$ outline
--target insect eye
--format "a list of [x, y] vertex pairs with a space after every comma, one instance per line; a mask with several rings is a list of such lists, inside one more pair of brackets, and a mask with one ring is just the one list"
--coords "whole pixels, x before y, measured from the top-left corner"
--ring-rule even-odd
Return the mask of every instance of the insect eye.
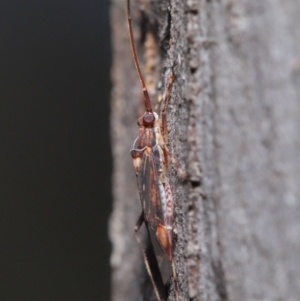
[[150, 125], [153, 124], [153, 123], [155, 119], [154, 115], [149, 113], [147, 114], [145, 114], [144, 118], [143, 116], [143, 121], [146, 125]]

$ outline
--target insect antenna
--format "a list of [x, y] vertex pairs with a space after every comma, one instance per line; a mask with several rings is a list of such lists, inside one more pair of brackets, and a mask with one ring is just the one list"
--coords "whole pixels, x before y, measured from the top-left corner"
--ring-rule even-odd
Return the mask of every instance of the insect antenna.
[[150, 113], [153, 113], [150, 100], [147, 88], [141, 71], [140, 66], [137, 55], [136, 51], [135, 42], [134, 44], [132, 25], [131, 19], [130, 4], [130, 0], [127, 0], [127, 19], [129, 30], [130, 42], [134, 59], [135, 64], [138, 74], [142, 86], [145, 102], [146, 111]]

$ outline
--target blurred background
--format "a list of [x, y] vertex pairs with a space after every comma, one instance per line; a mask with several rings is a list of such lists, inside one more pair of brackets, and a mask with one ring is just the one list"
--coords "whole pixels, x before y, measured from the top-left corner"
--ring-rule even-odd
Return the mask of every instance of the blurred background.
[[38, 0], [2, 0], [0, 6], [0, 175], [0, 301], [28, 300], [32, 301], [109, 300], [110, 286], [109, 256], [110, 252], [107, 226], [111, 205], [111, 167], [109, 116], [110, 81], [109, 76], [111, 61], [109, 30], [109, 0], [58, 0], [46, 1]]

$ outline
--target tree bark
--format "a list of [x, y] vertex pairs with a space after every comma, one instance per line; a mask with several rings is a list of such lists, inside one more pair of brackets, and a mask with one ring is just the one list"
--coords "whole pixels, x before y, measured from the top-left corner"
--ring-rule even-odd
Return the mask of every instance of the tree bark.
[[[220, 301], [279, 300], [297, 301], [300, 297], [300, 129], [300, 1], [258, 0], [229, 0], [225, 1], [203, 0], [147, 0], [132, 1], [134, 32], [141, 63], [154, 102], [163, 92], [171, 70], [176, 77], [167, 111], [170, 149], [188, 174], [188, 181], [182, 181], [173, 167], [169, 175], [175, 202], [176, 262], [182, 300]], [[129, 42], [124, 0], [113, 0], [111, 10], [112, 14], [114, 63], [112, 73], [114, 87], [112, 94], [112, 139], [114, 162], [113, 184], [114, 188], [114, 205], [110, 223], [110, 235], [113, 246], [111, 261], [113, 270], [112, 283], [112, 301], [156, 300], [143, 263], [140, 250], [134, 238], [134, 227], [141, 211], [134, 171], [129, 151], [138, 132], [136, 121], [142, 110], [142, 92], [133, 61]], [[168, 300], [175, 300], [172, 291]]]

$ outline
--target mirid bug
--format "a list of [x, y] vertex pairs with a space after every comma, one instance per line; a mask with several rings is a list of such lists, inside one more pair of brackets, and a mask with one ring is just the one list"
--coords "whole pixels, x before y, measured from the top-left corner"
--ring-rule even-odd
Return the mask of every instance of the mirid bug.
[[[135, 64], [142, 87], [144, 96], [145, 110], [144, 114], [138, 119], [139, 130], [139, 134], [134, 143], [131, 152], [135, 169], [142, 208], [141, 214], [135, 226], [135, 234], [137, 241], [141, 248], [146, 268], [151, 280], [157, 299], [160, 301], [166, 300], [167, 294], [166, 287], [173, 273], [173, 280], [174, 278], [176, 300], [179, 301], [178, 283], [175, 266], [174, 253], [174, 246], [172, 238], [173, 230], [173, 212], [174, 204], [172, 194], [167, 175], [171, 155], [165, 142], [167, 137], [166, 111], [166, 107], [170, 97], [170, 93], [175, 77], [171, 74], [163, 100], [163, 104], [161, 112], [161, 119], [152, 109], [151, 103], [148, 92], [140, 67], [133, 38], [130, 8], [130, 0], [127, 0], [127, 16], [130, 41]], [[146, 251], [138, 234], [139, 230], [143, 223], [145, 224], [155, 256], [157, 264], [150, 263]]]

